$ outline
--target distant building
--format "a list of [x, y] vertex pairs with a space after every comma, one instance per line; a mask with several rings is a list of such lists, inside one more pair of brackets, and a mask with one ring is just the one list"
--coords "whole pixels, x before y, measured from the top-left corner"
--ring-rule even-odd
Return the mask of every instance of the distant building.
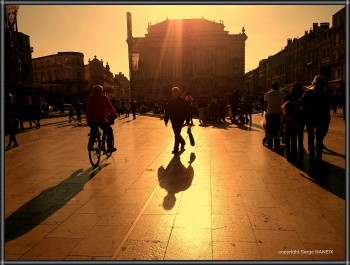
[[183, 94], [189, 92], [195, 97], [204, 93], [210, 96], [230, 94], [233, 89], [243, 89], [245, 62], [245, 42], [247, 38], [244, 28], [240, 34], [229, 34], [225, 29], [223, 21], [215, 22], [204, 19], [183, 19], [167, 20], [153, 25], [149, 24], [145, 37], [132, 37], [131, 14], [127, 13], [129, 56], [131, 84], [132, 94], [139, 98], [161, 99], [165, 96], [170, 97], [172, 86], [178, 86]]
[[110, 97], [114, 95], [115, 94], [114, 87], [113, 73], [110, 70], [110, 68], [107, 61], [106, 66], [103, 66], [103, 60], [98, 60], [96, 56], [94, 56], [94, 59], [90, 61], [90, 58], [87, 65], [85, 65], [85, 77], [88, 82], [88, 90], [91, 92], [92, 87], [95, 85], [102, 85], [104, 89], [104, 93]]
[[114, 97], [121, 99], [126, 99], [130, 98], [131, 94], [130, 93], [130, 83], [128, 79], [120, 72], [114, 76], [114, 81], [115, 93]]
[[85, 77], [84, 66], [84, 57], [83, 53], [77, 52], [59, 52], [56, 54], [35, 58], [32, 61], [34, 84], [41, 86], [48, 101], [59, 101], [63, 100], [71, 103], [75, 102], [76, 98], [85, 98], [88, 94]]
[[[344, 87], [346, 69], [345, 68], [346, 63], [345, 56], [345, 7], [333, 15], [332, 26], [330, 29], [329, 23], [313, 23], [313, 27], [309, 31], [305, 31], [305, 35], [300, 38], [288, 39], [287, 44], [284, 49], [274, 55], [270, 56], [266, 59], [260, 61], [258, 69], [259, 75], [258, 85], [260, 94], [271, 87], [272, 82], [278, 81], [282, 90], [287, 91], [294, 81], [299, 81], [306, 85], [311, 85], [314, 77], [319, 74], [323, 75], [328, 82], [330, 89], [343, 89]], [[252, 71], [245, 74], [245, 84], [249, 83], [252, 77]]]

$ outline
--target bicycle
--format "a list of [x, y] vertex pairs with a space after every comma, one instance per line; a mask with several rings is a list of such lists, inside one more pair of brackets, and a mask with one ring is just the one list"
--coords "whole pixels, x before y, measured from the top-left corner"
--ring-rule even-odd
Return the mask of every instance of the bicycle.
[[[93, 135], [94, 139], [93, 144], [93, 146], [91, 150], [89, 150], [89, 159], [91, 164], [94, 168], [98, 166], [99, 164], [100, 158], [102, 152], [102, 155], [106, 155], [108, 159], [112, 154], [112, 152], [108, 152], [105, 147], [106, 145], [106, 137], [104, 133], [103, 132], [102, 139], [101, 138], [101, 133], [98, 129], [98, 132]], [[114, 144], [114, 136], [112, 139], [112, 147]], [[89, 132], [88, 137], [89, 135], [89, 143], [90, 141], [91, 136], [92, 137]]]

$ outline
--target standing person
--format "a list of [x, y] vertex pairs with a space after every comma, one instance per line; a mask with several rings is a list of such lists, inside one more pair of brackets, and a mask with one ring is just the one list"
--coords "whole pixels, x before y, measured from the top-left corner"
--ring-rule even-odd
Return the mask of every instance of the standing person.
[[130, 106], [129, 101], [125, 101], [124, 107], [125, 111], [125, 118], [129, 117], [130, 110]]
[[281, 105], [285, 95], [283, 92], [279, 91], [279, 82], [272, 82], [272, 90], [266, 93], [264, 97], [264, 109], [266, 112], [266, 139], [268, 148], [274, 148], [278, 151], [280, 148], [280, 140], [278, 137], [279, 132], [282, 113]]
[[[95, 85], [93, 88], [94, 93], [90, 95], [88, 99], [87, 114], [86, 118], [88, 126], [91, 128], [90, 135], [95, 135], [98, 131], [99, 126], [107, 136], [107, 152], [113, 152], [117, 150], [114, 146], [113, 135], [113, 130], [108, 122], [107, 117], [107, 111], [115, 118], [118, 116], [114, 109], [108, 97], [108, 96], [103, 95], [103, 87], [100, 85]], [[94, 138], [95, 137], [91, 137], [88, 146], [89, 151], [93, 148]]]
[[[252, 114], [253, 102], [253, 98], [250, 94], [249, 90], [248, 89], [243, 97], [243, 107], [245, 115], [246, 121], [247, 123], [249, 120], [251, 124], [252, 122]], [[248, 117], [249, 114], [249, 119]]]
[[[301, 98], [298, 103], [301, 108], [305, 121], [308, 134], [308, 147], [309, 151], [310, 161], [318, 160], [316, 161], [322, 161], [322, 157], [323, 141], [327, 133], [330, 120], [330, 100], [325, 89], [326, 81], [324, 77], [320, 75], [316, 75], [312, 83], [312, 88], [308, 89]], [[315, 135], [316, 137], [316, 158], [315, 155]]]
[[233, 90], [233, 91], [229, 98], [229, 104], [231, 105], [231, 109], [232, 113], [231, 122], [234, 123], [236, 122], [236, 117], [238, 113], [239, 97], [238, 92], [237, 90]]
[[207, 107], [206, 103], [203, 96], [201, 94], [197, 102], [197, 104], [199, 115], [199, 122], [202, 123], [203, 123], [204, 119], [205, 108]]
[[222, 119], [223, 122], [225, 122], [225, 117], [226, 105], [227, 107], [226, 101], [224, 97], [221, 97], [219, 100], [218, 108], [219, 110], [219, 123]]
[[28, 97], [26, 107], [27, 116], [30, 126], [31, 129], [32, 127], [32, 122], [36, 125], [37, 125], [35, 121], [34, 120], [34, 105], [33, 105], [31, 100], [30, 97]]
[[287, 160], [289, 161], [296, 162], [297, 156], [297, 136], [299, 128], [299, 125], [297, 109], [295, 103], [294, 103], [290, 101], [286, 101], [282, 106], [283, 113], [284, 113], [281, 117], [281, 122], [279, 136], [280, 138], [283, 134], [285, 140], [286, 152]]
[[185, 99], [188, 105], [190, 118], [191, 125], [193, 125], [193, 100], [192, 95], [191, 97], [190, 93], [188, 93]]
[[[297, 105], [304, 92], [302, 83], [298, 81], [295, 81], [291, 86], [289, 94], [286, 95], [283, 101], [283, 103], [290, 101]], [[305, 151], [303, 143], [304, 137], [304, 133], [305, 121], [300, 111], [297, 108], [297, 113], [299, 124], [298, 135], [297, 139], [298, 143], [298, 149], [300, 153], [304, 153]]]
[[215, 95], [212, 99], [212, 101], [210, 105], [210, 114], [211, 120], [212, 122], [216, 122], [218, 117], [218, 100], [216, 96]]
[[7, 146], [7, 149], [11, 148], [12, 142], [14, 142], [14, 146], [12, 147], [17, 147], [18, 143], [15, 136], [18, 132], [19, 121], [18, 121], [16, 117], [17, 113], [17, 107], [13, 100], [13, 98], [12, 94], [7, 94], [6, 98], [5, 107], [5, 135], [9, 134], [9, 142]]
[[43, 109], [40, 105], [39, 102], [37, 102], [33, 104], [34, 111], [33, 118], [35, 119], [36, 123], [36, 128], [40, 128], [40, 121], [41, 115], [43, 111]]
[[75, 111], [77, 116], [77, 122], [80, 123], [81, 123], [81, 106], [79, 100], [77, 99], [75, 107]]
[[181, 144], [181, 149], [184, 150], [185, 142], [181, 135], [182, 125], [186, 119], [187, 126], [190, 126], [190, 118], [187, 101], [180, 97], [180, 89], [177, 87], [172, 87], [172, 98], [169, 102], [166, 108], [164, 120], [166, 127], [170, 118], [172, 126], [174, 132], [175, 140], [174, 149], [172, 152], [173, 154], [177, 154], [179, 149], [179, 144]]
[[131, 98], [131, 110], [133, 114], [133, 119], [136, 119], [136, 106], [137, 108], [136, 100], [133, 98]]
[[117, 109], [116, 110], [119, 118], [121, 116], [122, 110], [122, 103], [121, 99], [118, 99], [116, 103], [116, 107]]
[[74, 117], [74, 111], [72, 106], [70, 106], [69, 111], [69, 122], [71, 122], [72, 118], [76, 123], [76, 119]]

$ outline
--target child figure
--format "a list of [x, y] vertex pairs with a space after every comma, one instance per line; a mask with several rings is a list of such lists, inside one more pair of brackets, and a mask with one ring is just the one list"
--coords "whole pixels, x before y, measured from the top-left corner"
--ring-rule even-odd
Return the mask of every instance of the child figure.
[[290, 161], [295, 162], [297, 157], [297, 137], [299, 126], [299, 124], [296, 107], [294, 103], [290, 101], [286, 101], [282, 106], [283, 113], [284, 113], [281, 118], [281, 124], [280, 128], [279, 137], [284, 136], [284, 141], [285, 143], [287, 160]]

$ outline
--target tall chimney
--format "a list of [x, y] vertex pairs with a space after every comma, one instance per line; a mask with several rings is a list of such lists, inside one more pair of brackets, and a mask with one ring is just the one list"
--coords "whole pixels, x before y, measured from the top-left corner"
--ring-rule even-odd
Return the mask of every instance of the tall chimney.
[[132, 22], [131, 13], [129, 12], [127, 12], [127, 36], [128, 40], [130, 38], [132, 38]]

